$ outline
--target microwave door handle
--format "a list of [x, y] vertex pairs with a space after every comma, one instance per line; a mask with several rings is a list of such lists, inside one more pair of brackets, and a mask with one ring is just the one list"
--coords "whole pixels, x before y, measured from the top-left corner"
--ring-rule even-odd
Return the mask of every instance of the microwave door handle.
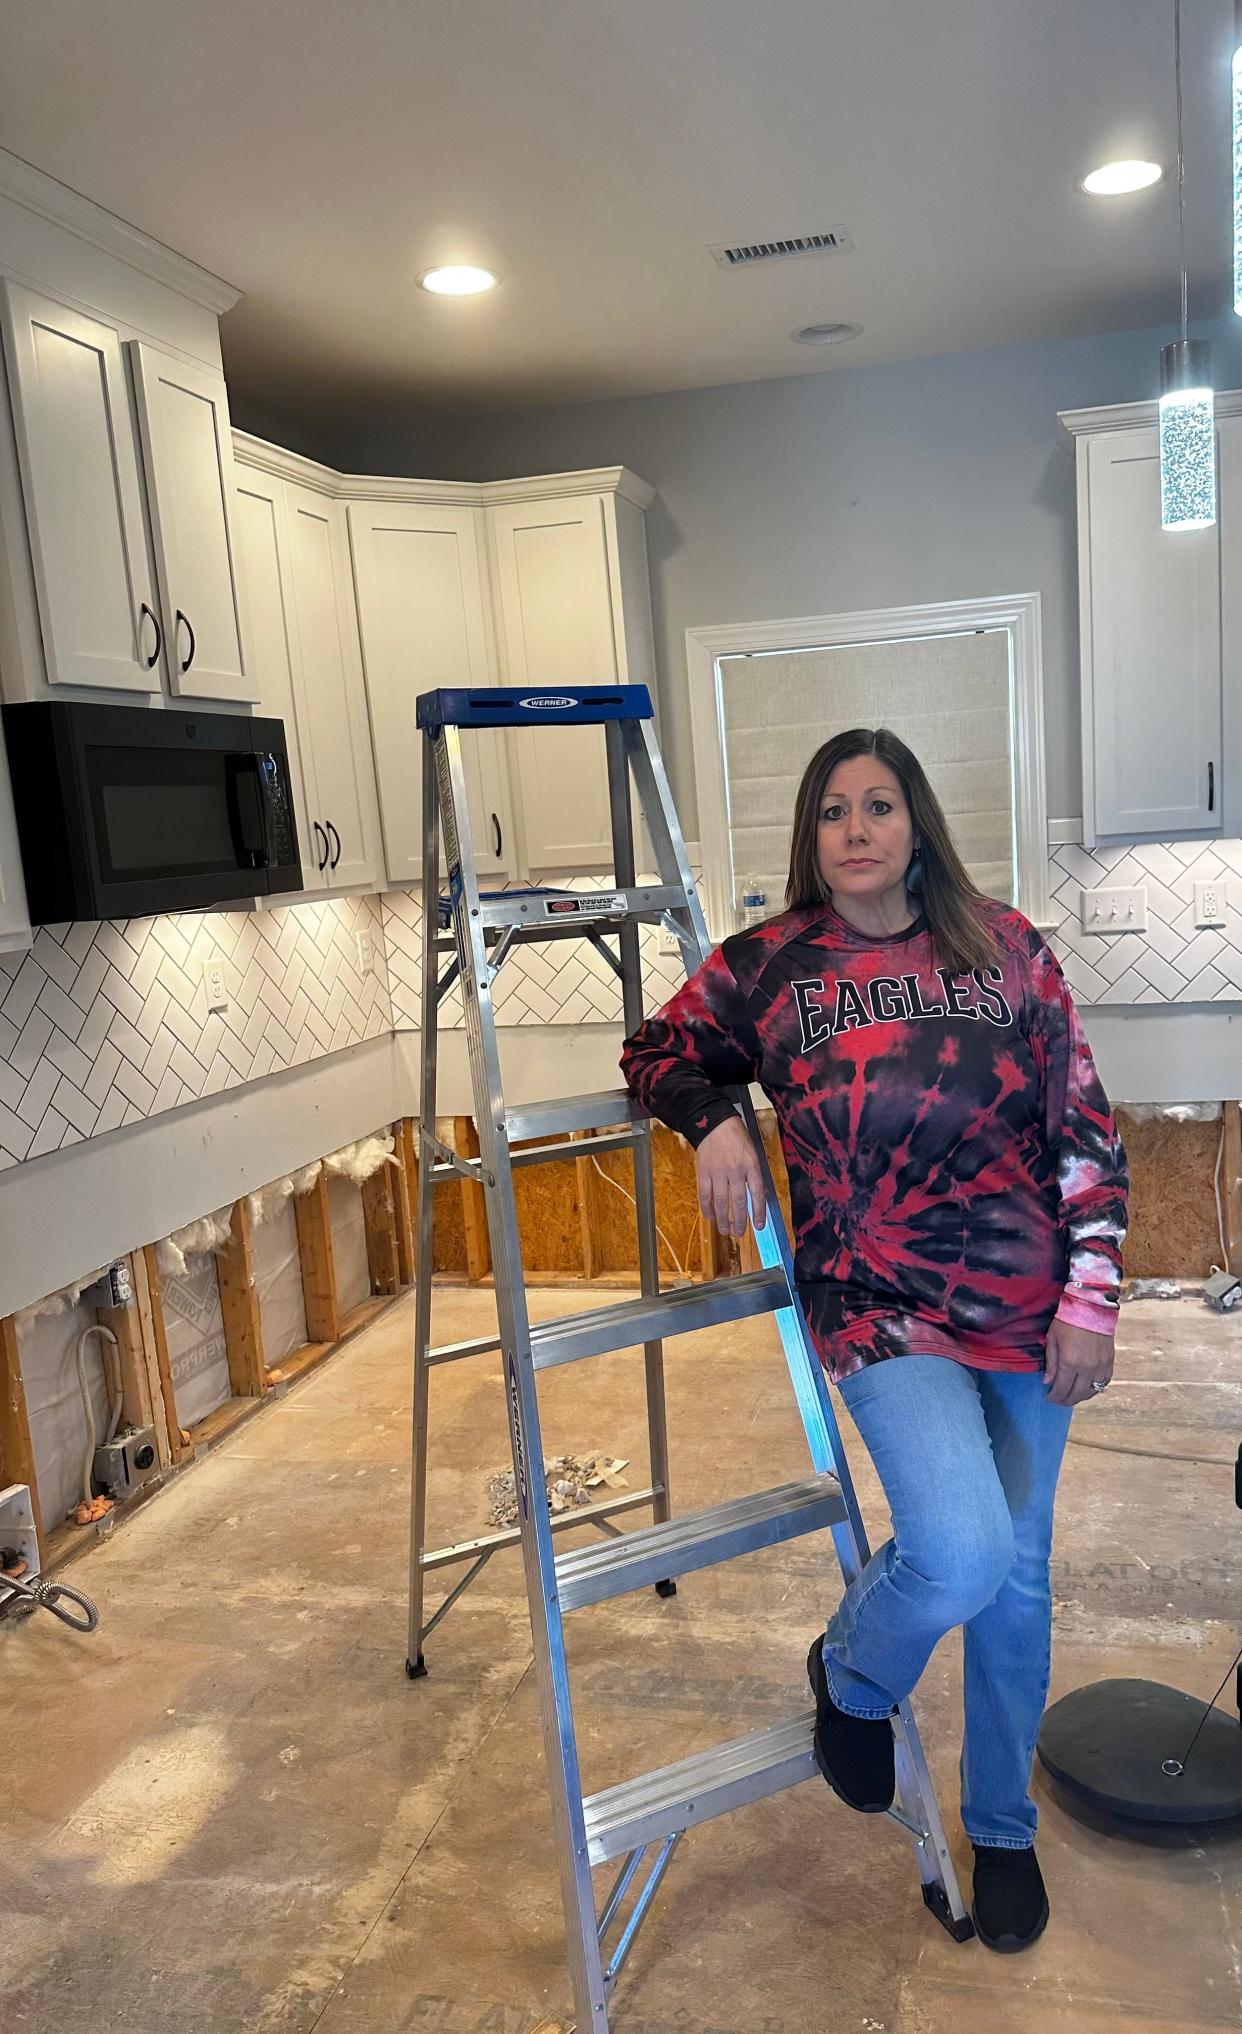
[[258, 758], [251, 754], [231, 754], [226, 757], [226, 790], [230, 827], [239, 868], [252, 870], [269, 867], [270, 861], [267, 838], [265, 805]]

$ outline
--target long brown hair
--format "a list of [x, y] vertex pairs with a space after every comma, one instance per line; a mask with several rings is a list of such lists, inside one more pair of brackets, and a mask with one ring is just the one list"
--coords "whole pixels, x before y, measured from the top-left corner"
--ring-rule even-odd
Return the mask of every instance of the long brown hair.
[[874, 755], [892, 771], [901, 786], [920, 847], [921, 884], [913, 895], [927, 923], [939, 961], [956, 973], [993, 965], [999, 952], [977, 909], [983, 895], [971, 880], [953, 842], [945, 815], [922, 767], [910, 748], [890, 729], [857, 728], [834, 735], [819, 748], [806, 767], [796, 796], [786, 900], [791, 909], [829, 902], [831, 893], [820, 872], [817, 853], [819, 816], [825, 790], [839, 764], [859, 756]]

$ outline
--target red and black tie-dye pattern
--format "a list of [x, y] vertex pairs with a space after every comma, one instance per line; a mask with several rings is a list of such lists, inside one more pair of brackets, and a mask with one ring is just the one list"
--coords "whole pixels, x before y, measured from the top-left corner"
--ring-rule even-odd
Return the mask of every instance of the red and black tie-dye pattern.
[[979, 907], [999, 948], [996, 965], [967, 975], [939, 969], [923, 923], [884, 941], [861, 934], [825, 906], [791, 912], [726, 940], [675, 996], [625, 1043], [621, 1065], [630, 1088], [655, 1115], [697, 1145], [733, 1108], [720, 1088], [758, 1081], [775, 1106], [789, 1176], [799, 1288], [818, 1350], [830, 1375], [839, 1380], [869, 1363], [902, 1353], [941, 1353], [983, 1368], [1038, 1370], [1053, 1316], [1102, 1334], [1115, 1328], [1128, 1183], [1124, 1150], [1067, 987], [1050, 949], [1021, 913], [985, 902]]

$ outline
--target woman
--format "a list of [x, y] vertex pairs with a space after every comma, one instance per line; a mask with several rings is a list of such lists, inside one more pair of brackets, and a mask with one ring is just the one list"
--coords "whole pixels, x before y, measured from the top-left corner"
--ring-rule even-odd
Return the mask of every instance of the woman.
[[816, 1762], [834, 1792], [861, 1812], [883, 1812], [894, 1800], [893, 1707], [913, 1690], [938, 1639], [961, 1623], [964, 1648], [963, 1824], [974, 1848], [974, 1925], [991, 1949], [1022, 1950], [1044, 1931], [1049, 1907], [1034, 1848], [1037, 1814], [1027, 1786], [1051, 1668], [1050, 1551], [1055, 1488], [1073, 1407], [1105, 1388], [1111, 1376], [1128, 1184], [1124, 1152], [1065, 982], [1050, 950], [1021, 913], [983, 897], [970, 882], [923, 768], [893, 732], [858, 729], [832, 737], [813, 757], [799, 785], [784, 914], [726, 940], [668, 1004], [626, 1041], [621, 1065], [633, 1094], [695, 1147], [700, 1206], [727, 1236], [764, 1221], [764, 1193], [754, 1148], [723, 1087], [759, 1081], [777, 1112], [791, 1192], [798, 1286], [814, 1342], [871, 1455], [892, 1511], [893, 1535], [849, 1587], [807, 1663], [817, 1706]]

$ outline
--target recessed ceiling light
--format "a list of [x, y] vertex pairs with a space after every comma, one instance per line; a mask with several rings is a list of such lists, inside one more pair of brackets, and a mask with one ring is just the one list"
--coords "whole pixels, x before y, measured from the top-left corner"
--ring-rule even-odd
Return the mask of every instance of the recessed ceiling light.
[[447, 296], [467, 296], [485, 293], [497, 285], [499, 278], [494, 272], [482, 267], [467, 265], [449, 265], [429, 269], [418, 276], [419, 286], [432, 293]]
[[828, 323], [811, 324], [794, 331], [790, 336], [795, 342], [808, 345], [833, 345], [847, 342], [859, 336], [863, 330], [862, 324], [847, 322], [832, 322]]
[[1086, 194], [1104, 196], [1124, 195], [1148, 188], [1162, 180], [1165, 173], [1162, 164], [1144, 160], [1126, 159], [1103, 164], [1079, 179], [1079, 188]]

